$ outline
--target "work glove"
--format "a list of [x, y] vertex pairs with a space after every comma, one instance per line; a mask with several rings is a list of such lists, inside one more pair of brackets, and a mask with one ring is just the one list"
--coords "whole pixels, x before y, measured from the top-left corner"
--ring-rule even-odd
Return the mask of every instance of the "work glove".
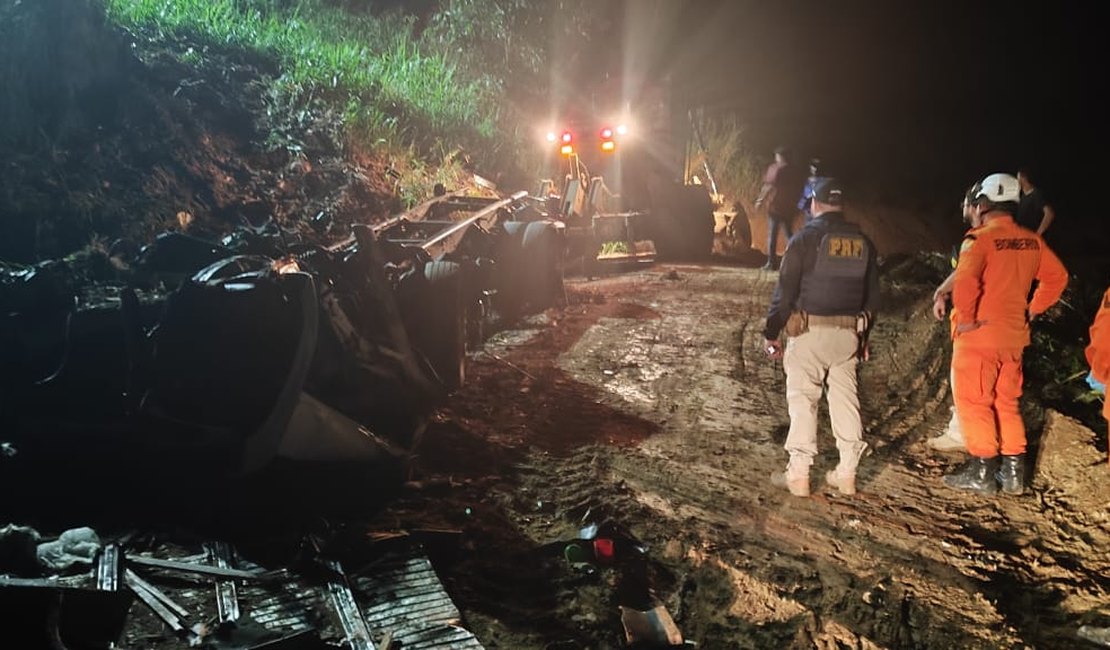
[[1090, 371], [1086, 378], [1087, 384], [1095, 391], [1105, 395], [1106, 391], [1106, 385], [1096, 379]]

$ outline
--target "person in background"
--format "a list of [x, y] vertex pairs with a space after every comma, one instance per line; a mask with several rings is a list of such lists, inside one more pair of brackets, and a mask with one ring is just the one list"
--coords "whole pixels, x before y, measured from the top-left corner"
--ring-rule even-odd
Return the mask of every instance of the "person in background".
[[777, 246], [779, 230], [782, 229], [787, 239], [791, 237], [793, 230], [793, 220], [797, 212], [797, 202], [805, 182], [804, 173], [799, 171], [790, 161], [790, 152], [788, 148], [780, 146], [775, 151], [775, 161], [769, 165], [764, 175], [764, 181], [755, 203], [757, 209], [766, 203], [768, 220], [767, 261], [762, 270], [778, 270]]
[[[950, 408], [951, 415], [945, 431], [940, 435], [929, 439], [926, 443], [928, 447], [938, 451], [965, 451], [966, 447], [954, 404]], [[933, 295], [933, 315], [939, 321], [943, 321], [948, 310], [948, 304], [951, 298], [952, 287], [955, 280], [955, 271], [961, 246], [957, 246], [951, 257], [952, 271], [936, 289]], [[963, 239], [974, 238], [975, 230], [983, 224], [980, 217], [971, 210], [973, 198], [972, 193], [974, 185], [966, 191], [961, 207], [963, 220], [970, 226]], [[951, 312], [949, 316], [950, 322], [955, 323], [955, 313]], [[954, 383], [950, 379], [950, 386]]]
[[[1090, 368], [1087, 380], [1092, 389], [1102, 394], [1103, 398], [1102, 414], [1110, 428], [1110, 402], [1106, 402], [1106, 385], [1110, 380], [1110, 288], [1107, 288], [1089, 331], [1090, 341], [1085, 350], [1085, 355]], [[1110, 462], [1110, 453], [1108, 453], [1108, 462]]]
[[1046, 200], [1042, 192], [1035, 184], [1029, 168], [1023, 167], [1017, 171], [1017, 177], [1021, 190], [1021, 194], [1015, 218], [1016, 223], [1043, 236], [1055, 218], [1055, 213], [1053, 208]]
[[[953, 392], [957, 413], [971, 458], [962, 468], [942, 478], [946, 486], [992, 495], [1000, 489], [1007, 494], [1024, 493], [1026, 434], [1018, 404], [1022, 391], [1022, 353], [1030, 341], [1029, 321], [1059, 301], [1068, 281], [1067, 269], [1039, 235], [1016, 224], [1013, 218], [1020, 196], [1019, 181], [1008, 174], [996, 173], [983, 178], [972, 191], [972, 213], [984, 221], [962, 244], [952, 292], [954, 317], [952, 366]], [[1037, 286], [1029, 299], [1035, 281]]]
[[809, 175], [803, 188], [801, 197], [797, 206], [804, 214], [806, 222], [813, 217], [811, 203], [816, 186], [824, 178], [823, 174], [822, 161], [818, 158], [812, 158], [809, 163]]
[[[818, 405], [826, 384], [828, 409], [839, 455], [839, 465], [826, 473], [826, 481], [843, 494], [855, 494], [857, 465], [868, 444], [863, 441], [856, 372], [859, 360], [867, 355], [866, 338], [878, 306], [879, 288], [876, 249], [856, 224], [844, 220], [841, 184], [836, 179], [827, 177], [816, 188], [812, 203], [814, 217], [789, 241], [768, 313], [764, 332], [766, 351], [772, 359], [782, 358], [786, 377], [786, 393], [790, 422], [785, 448], [790, 456], [785, 471], [772, 474], [771, 482], [797, 496], [810, 495], [809, 471], [817, 454], [817, 421]], [[788, 337], [784, 351], [780, 337], [784, 330]]]

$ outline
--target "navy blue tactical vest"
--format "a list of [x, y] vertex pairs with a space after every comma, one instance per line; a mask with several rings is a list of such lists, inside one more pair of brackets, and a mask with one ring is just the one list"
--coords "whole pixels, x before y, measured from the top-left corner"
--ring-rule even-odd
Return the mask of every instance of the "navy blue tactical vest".
[[829, 222], [817, 244], [814, 267], [803, 274], [800, 293], [797, 303], [798, 308], [811, 314], [822, 315], [855, 315], [863, 309], [866, 292], [868, 263], [871, 256], [870, 245], [856, 224], [842, 221]]

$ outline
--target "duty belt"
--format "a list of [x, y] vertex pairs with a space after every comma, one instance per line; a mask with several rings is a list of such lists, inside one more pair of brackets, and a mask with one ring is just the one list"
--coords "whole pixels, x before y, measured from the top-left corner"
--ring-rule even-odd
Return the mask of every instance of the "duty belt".
[[823, 327], [856, 330], [858, 315], [839, 315], [827, 316], [823, 315], [807, 314], [808, 327]]

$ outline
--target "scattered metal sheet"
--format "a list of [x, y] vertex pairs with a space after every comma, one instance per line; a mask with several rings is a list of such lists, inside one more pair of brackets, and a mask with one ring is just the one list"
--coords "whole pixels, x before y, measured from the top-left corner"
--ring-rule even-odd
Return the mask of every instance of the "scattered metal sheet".
[[[182, 616], [178, 615], [177, 611], [183, 611], [166, 595], [139, 578], [129, 569], [125, 574], [125, 582], [134, 594], [169, 627], [177, 634], [181, 636], [188, 636], [192, 633]], [[172, 606], [166, 603], [173, 603]]]
[[139, 576], [130, 569], [125, 569], [125, 581], [128, 586], [133, 589], [137, 586], [156, 598], [168, 609], [182, 619], [189, 617], [189, 612], [165, 593]]
[[246, 586], [240, 593], [240, 598], [249, 605], [250, 616], [256, 622], [268, 630], [285, 634], [295, 634], [315, 627], [316, 613], [321, 603], [321, 597], [317, 590], [287, 583], [268, 590], [258, 586]]
[[351, 650], [376, 650], [371, 638], [369, 629], [341, 566], [339, 561], [327, 561], [325, 565], [337, 574], [328, 584], [328, 590], [331, 601], [343, 627], [347, 642]]
[[388, 557], [373, 567], [373, 573], [352, 578], [353, 585], [361, 596], [366, 621], [378, 639], [389, 633], [405, 650], [421, 650], [435, 648], [449, 648], [453, 650], [482, 650], [482, 646], [472, 633], [458, 626], [461, 614], [447, 593], [428, 559], [422, 555], [416, 556], [397, 555]]
[[284, 571], [270, 572], [246, 571], [242, 570], [174, 560], [169, 560], [136, 555], [127, 557], [127, 562], [133, 564], [147, 567], [207, 575], [227, 579], [258, 580], [272, 580], [281, 577]]
[[314, 582], [287, 570], [273, 571], [239, 556], [230, 544], [208, 541], [201, 556], [179, 546], [163, 557], [128, 555], [119, 561], [126, 566], [122, 580], [149, 609], [181, 638], [197, 644], [209, 631], [190, 624], [197, 621], [216, 621], [223, 626], [237, 626], [246, 618], [279, 638], [265, 642], [260, 648], [299, 648], [312, 641], [339, 644], [349, 650], [484, 650], [474, 635], [459, 625], [461, 614], [449, 597], [421, 546], [411, 545], [412, 550], [388, 555], [361, 569], [358, 576], [346, 577], [344, 567], [335, 560], [322, 563], [332, 575], [325, 582]]
[[96, 567], [97, 589], [101, 591], [118, 591], [121, 572], [121, 551], [118, 544], [108, 544], [102, 548]]
[[[221, 580], [216, 583], [218, 624], [222, 626], [233, 625], [237, 622], [241, 614], [237, 594], [236, 584], [229, 580]], [[205, 545], [212, 563], [221, 568], [232, 568], [234, 554], [229, 544], [225, 542], [212, 542]]]

